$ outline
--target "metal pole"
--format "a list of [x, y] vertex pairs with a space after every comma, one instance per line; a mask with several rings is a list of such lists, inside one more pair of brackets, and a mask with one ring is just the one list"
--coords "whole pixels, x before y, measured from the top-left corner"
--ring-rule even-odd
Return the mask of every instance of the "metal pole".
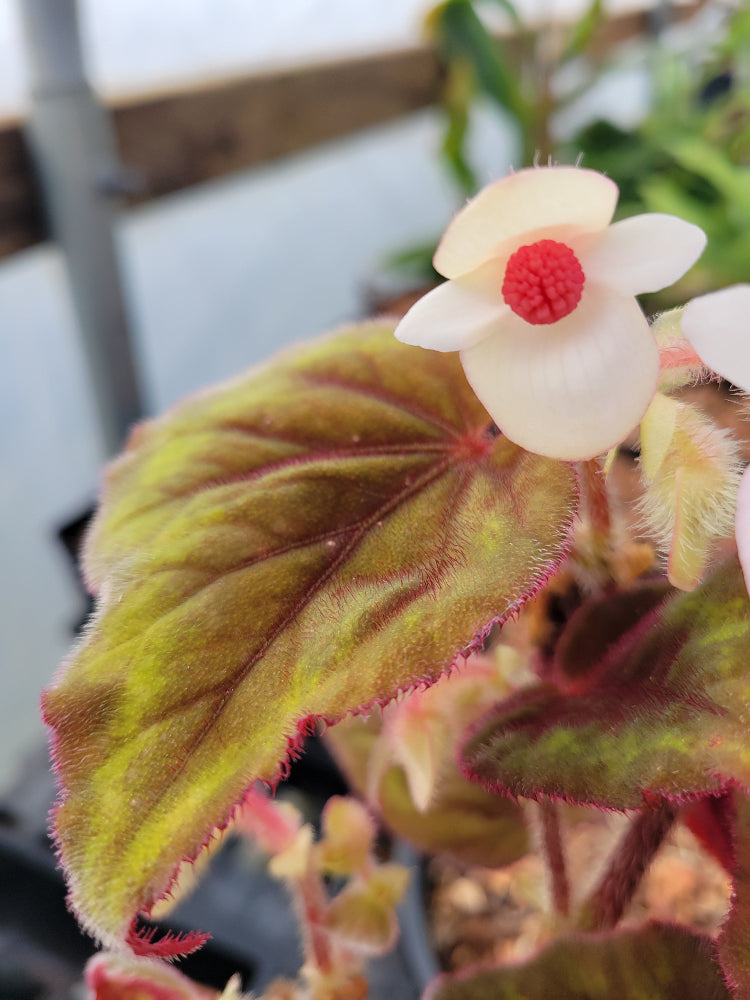
[[122, 175], [107, 114], [94, 95], [85, 75], [79, 36], [76, 0], [20, 0], [31, 74], [32, 100], [27, 135], [42, 189], [52, 235], [64, 254], [100, 421], [104, 449], [109, 456], [119, 450], [131, 424], [143, 414], [115, 240], [116, 205], [112, 196]]

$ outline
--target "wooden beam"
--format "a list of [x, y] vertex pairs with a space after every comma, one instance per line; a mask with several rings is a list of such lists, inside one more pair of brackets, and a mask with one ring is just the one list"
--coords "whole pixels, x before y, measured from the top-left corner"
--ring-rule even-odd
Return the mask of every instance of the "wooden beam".
[[146, 184], [139, 200], [160, 196], [241, 168], [250, 167], [389, 120], [434, 103], [439, 94], [440, 71], [436, 55], [425, 48], [232, 80], [112, 108], [122, 162], [142, 175]]
[[[128, 200], [132, 204], [160, 196], [298, 151], [316, 144], [391, 120], [434, 103], [439, 95], [441, 72], [436, 54], [425, 47], [409, 50], [272, 72], [114, 103], [110, 108], [121, 160], [130, 175], [142, 181]], [[0, 123], [0, 256], [19, 251], [45, 238], [46, 231], [21, 121]]]
[[[265, 73], [113, 103], [110, 109], [122, 165], [142, 182], [137, 192], [127, 198], [131, 204], [165, 195], [236, 170], [247, 168], [359, 130], [392, 120], [436, 102], [440, 94], [442, 73], [436, 53], [426, 47]], [[42, 210], [20, 121], [0, 123], [0, 257], [28, 247], [46, 237]], [[593, 50], [599, 54], [645, 31], [644, 14], [630, 14], [604, 22], [597, 30]], [[697, 0], [672, 12], [679, 21], [691, 15], [706, 0]]]

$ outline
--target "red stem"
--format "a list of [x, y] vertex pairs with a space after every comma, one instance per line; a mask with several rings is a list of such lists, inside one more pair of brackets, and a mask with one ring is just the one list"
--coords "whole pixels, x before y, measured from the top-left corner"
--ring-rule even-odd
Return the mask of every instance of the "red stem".
[[604, 543], [609, 539], [611, 528], [610, 507], [605, 476], [598, 460], [594, 459], [580, 463], [582, 495], [582, 516], [587, 516], [590, 520], [595, 537]]
[[616, 848], [608, 870], [599, 884], [582, 908], [579, 924], [585, 930], [604, 930], [614, 928], [629, 905], [642, 877], [673, 824], [679, 810], [671, 803], [663, 802], [658, 805], [644, 810], [638, 814]]
[[299, 894], [302, 910], [302, 926], [304, 931], [306, 958], [323, 974], [331, 973], [332, 961], [328, 936], [324, 928], [324, 924], [327, 902], [325, 892], [320, 878], [315, 870], [310, 870], [301, 878], [296, 881], [296, 888]]
[[539, 802], [542, 834], [542, 844], [551, 881], [551, 892], [554, 911], [561, 916], [568, 916], [570, 908], [570, 891], [566, 861], [561, 834], [559, 807], [555, 801], [544, 799]]

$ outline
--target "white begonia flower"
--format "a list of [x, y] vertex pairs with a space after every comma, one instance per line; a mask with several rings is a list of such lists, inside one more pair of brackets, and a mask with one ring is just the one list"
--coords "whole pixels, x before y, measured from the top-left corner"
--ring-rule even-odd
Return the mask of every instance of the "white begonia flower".
[[738, 284], [691, 300], [686, 306], [680, 319], [680, 324], [683, 334], [704, 364], [745, 392], [750, 392], [750, 284]]
[[[685, 306], [680, 322], [683, 334], [704, 364], [745, 392], [750, 392], [750, 284], [740, 284], [694, 299]], [[738, 553], [746, 584], [750, 592], [750, 466], [743, 473], [738, 493], [735, 530]]]
[[659, 368], [659, 351], [634, 294], [658, 290], [677, 280], [701, 255], [706, 237], [698, 227], [668, 214], [645, 214], [610, 225], [618, 198], [618, 186], [598, 172], [574, 167], [556, 166], [524, 169], [491, 184], [461, 210], [447, 228], [434, 257], [434, 267], [449, 280], [420, 299], [397, 326], [396, 337], [405, 343], [441, 351], [459, 350], [468, 381], [503, 434], [527, 450], [558, 459], [581, 460], [599, 455], [622, 441], [639, 422], [655, 393]]

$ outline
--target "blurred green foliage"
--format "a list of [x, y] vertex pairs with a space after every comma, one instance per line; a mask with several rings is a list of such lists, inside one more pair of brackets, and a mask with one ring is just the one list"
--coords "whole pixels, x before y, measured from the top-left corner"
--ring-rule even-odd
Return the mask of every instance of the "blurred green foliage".
[[[681, 40], [666, 42], [670, 10], [662, 4], [651, 18], [654, 30], [617, 48], [602, 43], [607, 27], [602, 0], [593, 0], [576, 24], [526, 26], [510, 0], [444, 0], [426, 17], [425, 28], [445, 64], [445, 79], [442, 96], [445, 127], [441, 155], [462, 197], [472, 196], [480, 185], [467, 148], [471, 116], [479, 101], [489, 104], [518, 135], [518, 167], [537, 162], [581, 163], [610, 175], [620, 188], [619, 218], [647, 211], [674, 213], [703, 227], [709, 238], [708, 247], [699, 264], [677, 285], [648, 299], [647, 307], [658, 310], [714, 288], [750, 279], [750, 7], [745, 3], [717, 12], [715, 29], [706, 29], [706, 3], [680, 28]], [[562, 135], [555, 123], [562, 112], [585, 99], [599, 85], [634, 57], [647, 79], [651, 105], [643, 120], [628, 128], [601, 117]], [[416, 279], [433, 278], [431, 259], [433, 243], [395, 255], [389, 263]], [[508, 31], [500, 35], [489, 28], [484, 16], [493, 6], [505, 13]], [[562, 87], [565, 71], [579, 81], [575, 87]]]

